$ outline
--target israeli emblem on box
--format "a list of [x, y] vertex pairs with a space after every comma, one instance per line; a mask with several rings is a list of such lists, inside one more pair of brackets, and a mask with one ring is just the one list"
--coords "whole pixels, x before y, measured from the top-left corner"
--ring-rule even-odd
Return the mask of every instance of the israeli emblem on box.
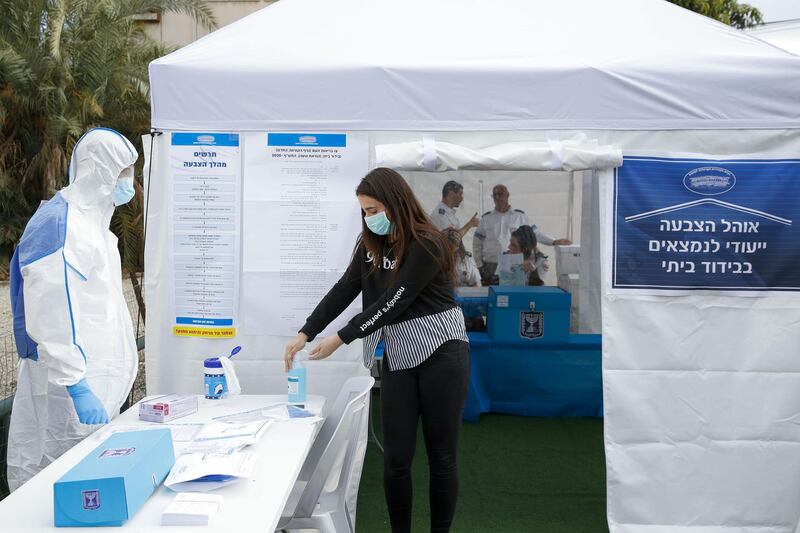
[[82, 508], [85, 510], [97, 510], [100, 506], [100, 501], [99, 490], [88, 490], [86, 491], [81, 491], [82, 497]]
[[519, 332], [521, 337], [530, 339], [534, 339], [542, 337], [544, 333], [544, 313], [539, 311], [520, 311], [520, 327]]
[[101, 454], [99, 458], [108, 457], [126, 456], [135, 452], [136, 448], [131, 446], [130, 448], [116, 448], [104, 450]]

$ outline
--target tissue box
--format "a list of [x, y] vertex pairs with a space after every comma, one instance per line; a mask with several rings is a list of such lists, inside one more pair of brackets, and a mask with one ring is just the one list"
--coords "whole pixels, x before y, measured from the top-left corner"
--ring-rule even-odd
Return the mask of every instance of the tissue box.
[[139, 419], [147, 421], [164, 423], [197, 412], [198, 408], [198, 397], [195, 395], [165, 395], [141, 402], [139, 405]]
[[161, 429], [117, 433], [112, 435], [63, 476], [54, 483], [54, 523], [55, 527], [120, 526], [140, 508], [166, 477], [175, 461], [171, 431], [165, 428]]
[[559, 277], [571, 274], [580, 274], [580, 261], [581, 251], [579, 245], [565, 245], [555, 247], [557, 262], [556, 260], [557, 276]]

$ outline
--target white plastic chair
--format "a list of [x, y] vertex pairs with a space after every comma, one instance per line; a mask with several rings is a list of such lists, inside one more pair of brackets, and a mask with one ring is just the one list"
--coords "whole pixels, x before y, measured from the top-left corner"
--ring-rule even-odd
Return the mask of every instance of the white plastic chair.
[[[368, 376], [352, 377], [345, 382], [325, 420], [306, 459], [277, 526], [277, 530], [282, 531], [297, 529], [315, 529], [325, 533], [354, 533], [354, 526], [350, 519], [346, 504], [347, 488], [350, 484], [351, 466], [356, 454], [362, 411], [369, 406], [369, 395], [375, 379]], [[323, 493], [327, 481], [334, 473], [338, 475], [338, 481], [334, 490]], [[339, 461], [343, 454], [345, 459]]]

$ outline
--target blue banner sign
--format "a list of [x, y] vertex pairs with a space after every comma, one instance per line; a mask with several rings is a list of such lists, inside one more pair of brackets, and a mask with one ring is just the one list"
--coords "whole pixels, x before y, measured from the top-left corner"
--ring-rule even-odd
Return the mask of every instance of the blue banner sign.
[[171, 142], [172, 146], [239, 146], [239, 135], [227, 133], [194, 133], [173, 132], [171, 138]]
[[337, 147], [341, 148], [346, 147], [346, 134], [331, 134], [309, 133], [268, 133], [267, 146], [297, 146], [320, 147]]
[[176, 324], [185, 325], [193, 325], [216, 326], [233, 326], [233, 320], [229, 318], [219, 319], [192, 317], [176, 317]]
[[622, 289], [753, 291], [773, 290], [800, 291], [800, 160], [719, 160], [625, 157], [622, 166], [615, 170], [612, 287]]

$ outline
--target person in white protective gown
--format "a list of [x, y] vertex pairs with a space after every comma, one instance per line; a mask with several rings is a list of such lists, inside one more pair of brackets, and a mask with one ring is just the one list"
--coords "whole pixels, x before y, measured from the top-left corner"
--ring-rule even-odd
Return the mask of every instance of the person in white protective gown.
[[70, 184], [41, 206], [28, 223], [11, 262], [11, 294], [16, 345], [21, 360], [9, 431], [7, 465], [9, 488], [14, 490], [119, 412], [136, 376], [138, 357], [131, 319], [122, 293], [120, 257], [115, 236], [108, 229], [114, 208], [133, 198], [133, 166], [139, 156], [132, 144], [116, 131], [98, 127], [87, 132], [75, 145], [70, 163]]

